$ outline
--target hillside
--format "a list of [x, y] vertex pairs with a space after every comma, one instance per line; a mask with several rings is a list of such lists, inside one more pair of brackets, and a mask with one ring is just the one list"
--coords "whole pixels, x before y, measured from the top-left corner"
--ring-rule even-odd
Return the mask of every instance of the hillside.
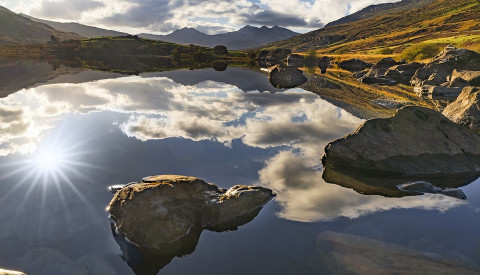
[[298, 52], [306, 51], [310, 49], [322, 49], [326, 53], [361, 53], [367, 51], [374, 53], [381, 48], [390, 47], [397, 53], [409, 45], [424, 41], [434, 41], [438, 39], [443, 39], [443, 43], [462, 44], [465, 48], [471, 44], [479, 45], [480, 37], [480, 2], [476, 0], [457, 0], [453, 2], [449, 0], [438, 0], [425, 6], [402, 12], [396, 12], [341, 25], [333, 25], [288, 39], [268, 44], [262, 48], [286, 47]]
[[299, 34], [287, 29], [276, 26], [269, 28], [265, 26], [259, 28], [248, 25], [236, 31], [212, 35], [208, 35], [192, 28], [183, 28], [166, 35], [139, 34], [139, 37], [175, 43], [186, 44], [193, 44], [208, 47], [213, 47], [217, 45], [223, 45], [230, 49], [242, 49], [256, 47], [275, 41], [286, 39]]
[[52, 34], [53, 35], [60, 40], [77, 39], [82, 38], [78, 35], [59, 31], [49, 26], [42, 23], [35, 22], [29, 19], [0, 6], [0, 44], [36, 43], [44, 43], [50, 40]]
[[90, 38], [106, 36], [124, 36], [128, 34], [126, 33], [120, 32], [112, 30], [104, 29], [96, 27], [81, 24], [73, 22], [65, 23], [58, 22], [47, 20], [35, 18], [24, 14], [19, 14], [30, 19], [33, 21], [45, 24], [50, 26], [57, 30], [65, 32], [71, 32], [75, 33], [84, 37]]
[[326, 27], [354, 22], [369, 18], [376, 17], [393, 13], [403, 12], [409, 10], [416, 9], [422, 7], [435, 1], [436, 0], [401, 0], [403, 1], [392, 3], [386, 3], [375, 5], [371, 5], [359, 11], [334, 21], [327, 24]]

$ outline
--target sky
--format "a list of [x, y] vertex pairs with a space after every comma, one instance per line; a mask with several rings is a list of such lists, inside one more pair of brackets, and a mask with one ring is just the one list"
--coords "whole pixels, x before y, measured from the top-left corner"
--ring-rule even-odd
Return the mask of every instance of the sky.
[[245, 25], [262, 26], [282, 26], [302, 33], [320, 28], [327, 23], [357, 11], [369, 5], [390, 2], [397, 2], [398, 0], [258, 0], [125, 0], [0, 0], [0, 5], [5, 7], [17, 13], [22, 13], [39, 18], [65, 22], [74, 22], [136, 34], [144, 32], [159, 34], [169, 33], [179, 28], [192, 27], [209, 34], [219, 33], [237, 30]]

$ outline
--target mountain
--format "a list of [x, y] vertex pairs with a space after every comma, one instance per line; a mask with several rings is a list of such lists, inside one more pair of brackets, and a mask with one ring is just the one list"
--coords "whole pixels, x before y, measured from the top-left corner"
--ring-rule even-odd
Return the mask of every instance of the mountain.
[[80, 36], [75, 34], [59, 31], [45, 24], [36, 22], [29, 19], [0, 6], [0, 44], [36, 43], [44, 43], [50, 40], [52, 34], [60, 40], [77, 39], [81, 38]]
[[81, 24], [73, 22], [65, 23], [58, 22], [41, 19], [36, 18], [23, 14], [19, 14], [34, 21], [45, 24], [50, 26], [60, 31], [66, 32], [75, 33], [84, 37], [90, 38], [106, 36], [124, 36], [129, 34], [121, 32], [112, 30], [104, 29], [86, 25]]
[[429, 4], [400, 12], [396, 10], [390, 13], [372, 17], [357, 21], [338, 25], [330, 25], [318, 30], [296, 36], [282, 41], [278, 41], [264, 45], [262, 48], [279, 47], [285, 47], [297, 52], [302, 52], [311, 49], [322, 49], [326, 53], [348, 53], [371, 52], [383, 47], [390, 47], [394, 50], [400, 51], [409, 45], [425, 41], [434, 43], [455, 44], [463, 47], [472, 44], [478, 45], [480, 41], [480, 0], [436, 0]]
[[269, 28], [265, 26], [259, 28], [248, 25], [236, 31], [212, 35], [208, 35], [193, 28], [183, 28], [166, 35], [155, 35], [142, 33], [138, 35], [139, 37], [175, 43], [186, 44], [192, 44], [209, 47], [213, 47], [217, 45], [223, 45], [230, 49], [242, 49], [255, 47], [275, 41], [289, 38], [299, 34], [297, 33], [282, 27], [276, 26]]
[[393, 13], [398, 12], [402, 12], [422, 7], [435, 1], [436, 0], [401, 0], [403, 1], [392, 3], [386, 3], [375, 5], [371, 5], [359, 11], [334, 21], [327, 24], [326, 27], [331, 26], [354, 22], [369, 18], [376, 17]]

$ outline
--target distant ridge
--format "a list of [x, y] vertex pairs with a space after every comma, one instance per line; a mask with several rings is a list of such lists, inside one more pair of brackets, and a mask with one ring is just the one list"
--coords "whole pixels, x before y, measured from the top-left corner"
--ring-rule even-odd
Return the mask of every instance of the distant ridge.
[[357, 12], [334, 21], [327, 24], [326, 27], [359, 21], [365, 19], [388, 14], [391, 13], [404, 11], [422, 7], [431, 3], [436, 0], [403, 0], [398, 2], [392, 3], [386, 3], [374, 5], [371, 5]]
[[45, 43], [50, 40], [52, 35], [61, 40], [78, 39], [83, 38], [78, 35], [66, 32], [59, 31], [46, 24], [35, 22], [30, 19], [15, 13], [5, 8], [0, 6], [0, 44], [10, 44], [33, 43]]
[[209, 47], [213, 47], [217, 45], [223, 45], [230, 49], [241, 49], [257, 47], [261, 45], [280, 40], [287, 39], [299, 34], [288, 29], [277, 26], [274, 26], [270, 28], [265, 26], [261, 27], [254, 27], [248, 25], [236, 31], [212, 35], [208, 35], [193, 28], [183, 28], [166, 35], [155, 35], [143, 33], [138, 35], [139, 37], [175, 43], [186, 44], [192, 44]]
[[66, 32], [75, 33], [84, 37], [90, 38], [106, 36], [123, 36], [128, 35], [127, 33], [90, 26], [77, 23], [74, 22], [64, 23], [47, 20], [36, 18], [24, 14], [20, 14], [23, 16], [32, 20], [33, 21], [45, 24], [50, 26], [57, 30]]

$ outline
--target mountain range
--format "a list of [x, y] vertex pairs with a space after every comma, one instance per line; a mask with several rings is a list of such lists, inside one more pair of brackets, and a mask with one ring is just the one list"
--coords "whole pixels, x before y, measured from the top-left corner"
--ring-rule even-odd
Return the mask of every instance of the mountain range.
[[56, 36], [59, 40], [78, 39], [83, 38], [76, 34], [57, 30], [46, 24], [35, 22], [30, 19], [20, 15], [0, 6], [0, 44], [36, 43], [44, 43], [49, 41], [52, 35]]
[[150, 39], [182, 44], [192, 44], [209, 47], [213, 47], [217, 45], [223, 45], [230, 49], [236, 50], [257, 47], [271, 42], [290, 38], [299, 34], [288, 29], [277, 26], [274, 26], [270, 28], [265, 26], [261, 27], [254, 27], [248, 25], [236, 31], [218, 34], [210, 35], [201, 32], [193, 28], [183, 28], [166, 35], [155, 35], [143, 33], [138, 35], [140, 37]]

